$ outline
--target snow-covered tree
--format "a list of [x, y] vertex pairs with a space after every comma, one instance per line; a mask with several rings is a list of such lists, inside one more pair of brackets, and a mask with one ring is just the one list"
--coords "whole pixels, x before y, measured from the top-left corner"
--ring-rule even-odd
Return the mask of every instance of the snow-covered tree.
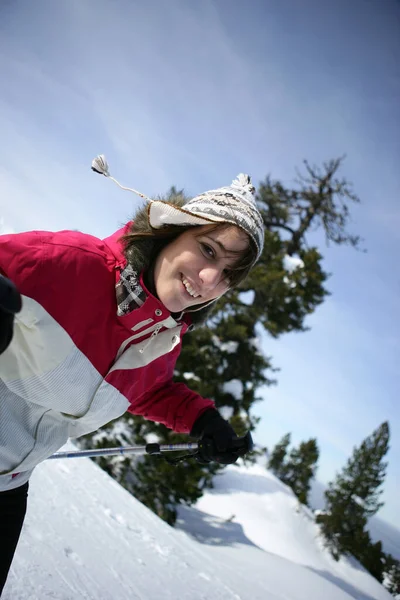
[[[287, 332], [306, 330], [305, 319], [321, 304], [328, 293], [324, 285], [328, 275], [322, 268], [322, 256], [318, 248], [307, 243], [309, 234], [319, 227], [323, 229], [327, 242], [340, 245], [349, 244], [357, 248], [360, 240], [346, 231], [349, 215], [348, 201], [359, 202], [346, 180], [336, 178], [342, 159], [337, 159], [324, 164], [322, 170], [312, 167], [305, 161], [306, 174], [300, 175], [295, 189], [287, 189], [280, 183], [267, 178], [260, 186], [256, 199], [265, 223], [265, 243], [262, 256], [246, 280], [219, 300], [205, 327], [196, 329], [183, 339], [183, 349], [176, 368], [176, 380], [185, 382], [205, 397], [212, 398], [225, 417], [230, 419], [240, 435], [249, 429], [254, 430], [258, 420], [253, 413], [254, 404], [260, 399], [259, 388], [276, 383], [271, 375], [274, 371], [270, 358], [263, 353], [259, 339], [262, 330], [275, 337]], [[170, 522], [173, 514], [172, 506], [182, 502], [191, 502], [210, 481], [210, 476], [218, 470], [215, 464], [182, 470], [182, 477], [173, 477], [171, 469], [180, 469], [165, 464], [157, 470], [155, 457], [143, 458], [139, 464], [147, 467], [132, 467], [132, 461], [105, 461], [107, 470], [131, 490], [135, 480], [135, 491], [150, 507], [163, 514], [159, 507], [165, 502], [167, 518]], [[161, 443], [168, 443], [177, 436], [161, 426], [134, 416], [131, 428], [130, 444], [151, 435], [157, 435]], [[106, 444], [114, 445], [113, 426], [103, 429], [111, 435]], [[168, 197], [184, 194], [172, 187]], [[175, 493], [172, 488], [175, 484], [178, 488]], [[124, 420], [130, 424], [131, 416]], [[153, 491], [147, 495], [146, 488]]]
[[280, 478], [285, 484], [289, 485], [301, 503], [308, 504], [308, 495], [312, 479], [315, 475], [319, 453], [316, 439], [311, 439], [306, 442], [301, 442], [298, 448], [293, 448], [290, 453], [288, 459], [281, 468], [281, 474]]
[[283, 470], [291, 438], [291, 434], [287, 433], [275, 446], [272, 451], [268, 463], [268, 467], [277, 477], [281, 479], [283, 474]]
[[[387, 464], [384, 459], [389, 447], [389, 424], [384, 422], [354, 450], [345, 467], [330, 484], [325, 494], [326, 498], [326, 511], [317, 517], [327, 544], [335, 558], [345, 553], [351, 553], [363, 563], [368, 564], [369, 571], [382, 574], [382, 558], [381, 549], [377, 547], [370, 547], [372, 543], [366, 529], [368, 519], [376, 513], [382, 505], [380, 498], [382, 491], [381, 487], [385, 476]], [[376, 566], [371, 567], [374, 561]], [[372, 553], [375, 558], [371, 559]]]
[[385, 555], [383, 571], [384, 578], [383, 579], [383, 584], [385, 587], [395, 598], [400, 599], [400, 560], [395, 559], [392, 555], [388, 554]]

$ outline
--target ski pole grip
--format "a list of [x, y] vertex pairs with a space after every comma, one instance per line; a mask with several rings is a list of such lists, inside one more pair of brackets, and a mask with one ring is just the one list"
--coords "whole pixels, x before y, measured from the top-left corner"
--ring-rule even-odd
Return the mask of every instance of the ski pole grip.
[[145, 448], [145, 452], [150, 455], [160, 454], [161, 452], [160, 448], [160, 444], [156, 443], [148, 443]]

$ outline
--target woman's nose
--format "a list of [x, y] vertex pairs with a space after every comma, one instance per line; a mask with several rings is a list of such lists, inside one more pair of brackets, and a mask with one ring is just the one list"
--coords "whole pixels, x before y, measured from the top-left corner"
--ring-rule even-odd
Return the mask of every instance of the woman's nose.
[[207, 291], [213, 290], [221, 281], [221, 271], [219, 267], [213, 266], [207, 266], [201, 270], [199, 275], [203, 285], [203, 289]]

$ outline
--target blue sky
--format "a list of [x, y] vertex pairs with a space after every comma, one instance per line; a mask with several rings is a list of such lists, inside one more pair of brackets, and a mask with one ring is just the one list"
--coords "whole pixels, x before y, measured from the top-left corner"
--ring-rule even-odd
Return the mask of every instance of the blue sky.
[[130, 217], [139, 200], [89, 171], [91, 159], [105, 152], [114, 176], [150, 196], [162, 194], [173, 184], [193, 194], [229, 183], [239, 172], [249, 172], [256, 183], [270, 174], [287, 185], [294, 184], [295, 170], [305, 158], [315, 165], [347, 153], [341, 173], [351, 181], [363, 204], [354, 207], [352, 229], [365, 238], [366, 254], [346, 248], [322, 247], [332, 295], [306, 322], [312, 328], [308, 333], [285, 335], [277, 341], [264, 337], [264, 349], [278, 368], [279, 385], [262, 391], [264, 399], [255, 410], [262, 418], [256, 441], [271, 447], [289, 430], [295, 443], [308, 437], [317, 437], [320, 446], [319, 479], [327, 483], [345, 463], [353, 448], [384, 420], [390, 420], [392, 435], [382, 517], [400, 527], [397, 511], [400, 475], [400, 426], [398, 358], [400, 354], [400, 280], [396, 257], [400, 239], [399, 177], [400, 149], [400, 6], [395, 0], [305, 1], [252, 0], [246, 3], [223, 0], [184, 1], [88, 0], [37, 0], [31, 3], [16, 0], [0, 3], [0, 216], [5, 230], [78, 228], [103, 238]]

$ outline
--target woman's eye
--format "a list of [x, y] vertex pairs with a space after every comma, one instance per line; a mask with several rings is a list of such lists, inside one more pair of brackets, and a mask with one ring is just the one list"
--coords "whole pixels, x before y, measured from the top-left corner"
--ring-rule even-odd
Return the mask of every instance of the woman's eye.
[[206, 256], [211, 258], [215, 258], [215, 253], [214, 249], [210, 246], [204, 243], [202, 243], [201, 246], [203, 251]]

